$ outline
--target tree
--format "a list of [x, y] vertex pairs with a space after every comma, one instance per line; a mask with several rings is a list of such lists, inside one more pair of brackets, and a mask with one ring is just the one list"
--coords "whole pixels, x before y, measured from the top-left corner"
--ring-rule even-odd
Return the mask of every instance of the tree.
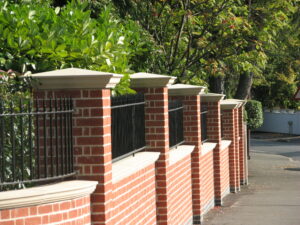
[[255, 0], [236, 1], [230, 0], [222, 0], [210, 1], [200, 0], [162, 1], [154, 0], [150, 1], [126, 0], [122, 1], [114, 1], [120, 13], [124, 18], [129, 17], [139, 22], [151, 35], [160, 49], [160, 53], [152, 65], [149, 65], [148, 70], [178, 76], [178, 82], [197, 84], [208, 84], [211, 91], [225, 93], [229, 96], [233, 96], [244, 99], [249, 97], [252, 85], [264, 79], [265, 68], [270, 57], [270, 51], [279, 47], [280, 43], [277, 39], [278, 34], [289, 26], [291, 16], [294, 12], [298, 3], [293, 0], [284, 1], [280, 0], [265, 0], [261, 1]]

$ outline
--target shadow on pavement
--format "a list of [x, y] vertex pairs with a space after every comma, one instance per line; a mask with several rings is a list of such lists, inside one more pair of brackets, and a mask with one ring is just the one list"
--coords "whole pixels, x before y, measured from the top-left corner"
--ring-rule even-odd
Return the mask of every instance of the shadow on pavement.
[[299, 171], [300, 173], [300, 168], [286, 168], [283, 170], [294, 171]]
[[297, 152], [292, 152], [280, 153], [280, 155], [291, 158], [296, 157], [300, 157], [300, 152], [299, 151]]

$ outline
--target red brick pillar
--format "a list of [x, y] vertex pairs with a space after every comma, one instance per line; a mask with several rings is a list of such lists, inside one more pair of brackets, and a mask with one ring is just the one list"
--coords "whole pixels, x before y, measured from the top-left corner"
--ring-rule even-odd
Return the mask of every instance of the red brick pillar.
[[192, 163], [191, 167], [192, 171], [192, 188], [193, 210], [193, 224], [200, 224], [202, 212], [201, 211], [201, 178], [200, 180], [201, 172], [201, 141], [201, 121], [200, 96], [200, 92], [205, 88], [198, 86], [177, 84], [170, 87], [169, 90], [169, 95], [175, 96], [172, 98], [179, 98], [182, 100], [184, 108], [184, 134], [185, 144], [192, 145], [196, 147], [192, 153]]
[[239, 189], [240, 188], [235, 185], [238, 183], [237, 174], [237, 170], [238, 162], [236, 158], [237, 146], [236, 131], [237, 133], [236, 127], [235, 108], [237, 108], [239, 104], [238, 102], [230, 100], [225, 100], [221, 102], [222, 113], [223, 125], [224, 139], [231, 140], [232, 143], [229, 147], [229, 170], [230, 186], [230, 190], [232, 193], [236, 193]]
[[138, 73], [138, 74], [131, 75], [131, 86], [139, 92], [144, 93], [146, 105], [145, 106], [145, 122], [147, 151], [151, 151], [160, 152], [160, 156], [156, 163], [156, 175], [157, 209], [157, 220], [160, 225], [169, 223], [168, 193], [168, 175], [169, 153], [169, 139], [168, 116], [168, 85], [174, 82], [175, 78], [168, 76], [149, 74]]
[[215, 205], [219, 206], [222, 205], [221, 176], [221, 160], [220, 162], [221, 156], [221, 131], [220, 102], [224, 97], [224, 95], [220, 94], [204, 94], [202, 95], [201, 96], [201, 100], [203, 104], [207, 105], [208, 112], [207, 115], [207, 130], [208, 140], [217, 144], [214, 150], [213, 149], [214, 167], [214, 185], [215, 201]]
[[240, 169], [239, 152], [239, 143], [240, 139], [239, 134], [239, 117], [238, 108], [236, 108], [234, 109], [235, 125], [235, 149], [236, 167], [236, 182], [235, 186], [238, 192], [239, 190], [240, 192]]
[[239, 144], [239, 155], [240, 173], [240, 184], [243, 185], [247, 183], [246, 170], [247, 169], [246, 166], [245, 160], [247, 160], [245, 156], [245, 144], [244, 146], [245, 138], [244, 119], [244, 111], [243, 102], [242, 106], [240, 106], [238, 110], [239, 124], [239, 139], [240, 137]]
[[92, 213], [92, 224], [97, 225], [110, 224], [111, 194], [112, 183], [111, 144], [111, 119], [110, 98], [111, 92], [109, 88], [114, 87], [119, 81], [122, 75], [116, 75], [94, 71], [75, 69], [67, 69], [42, 73], [32, 75], [41, 83], [36, 92], [43, 93], [46, 98], [55, 97], [72, 97], [74, 105], [75, 112], [73, 116], [73, 130], [74, 162], [78, 175], [78, 179], [99, 181], [97, 187], [91, 198], [92, 203], [91, 207]]

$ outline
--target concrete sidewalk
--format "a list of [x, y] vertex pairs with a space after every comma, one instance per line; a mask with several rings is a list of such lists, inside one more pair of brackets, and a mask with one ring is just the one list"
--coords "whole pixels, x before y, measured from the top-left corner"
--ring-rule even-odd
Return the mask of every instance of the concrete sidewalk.
[[300, 225], [300, 161], [293, 161], [287, 157], [275, 155], [258, 153], [251, 153], [251, 159], [249, 162], [249, 185], [242, 188], [242, 191], [237, 194], [231, 194], [225, 198], [224, 206], [211, 210], [204, 218], [203, 225]]

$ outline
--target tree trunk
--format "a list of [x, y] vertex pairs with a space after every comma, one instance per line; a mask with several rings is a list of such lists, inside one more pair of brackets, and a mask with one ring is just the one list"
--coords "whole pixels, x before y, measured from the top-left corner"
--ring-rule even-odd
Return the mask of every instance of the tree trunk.
[[224, 86], [225, 80], [223, 76], [209, 76], [209, 87], [211, 92], [215, 93], [224, 94]]
[[245, 99], [249, 98], [252, 85], [253, 81], [253, 73], [249, 72], [251, 73], [244, 73], [240, 75], [239, 83], [238, 86], [235, 97], [237, 99]]

